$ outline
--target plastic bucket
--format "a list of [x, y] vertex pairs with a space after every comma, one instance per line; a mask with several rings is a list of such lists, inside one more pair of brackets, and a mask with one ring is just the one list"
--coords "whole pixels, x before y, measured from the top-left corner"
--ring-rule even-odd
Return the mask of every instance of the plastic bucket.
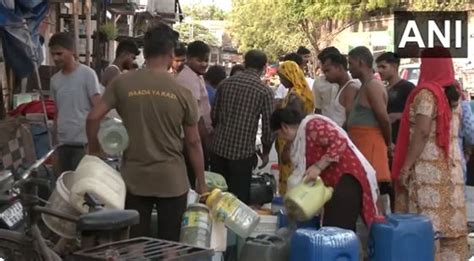
[[[68, 171], [62, 174], [57, 180], [55, 189], [51, 195], [46, 206], [46, 207], [57, 210], [70, 215], [76, 216], [80, 216], [80, 212], [78, 211], [70, 204], [69, 199], [70, 189], [73, 183], [73, 178], [74, 172]], [[51, 216], [52, 215], [42, 214], [42, 218], [47, 227], [52, 231], [58, 235], [64, 238], [71, 239], [75, 238], [76, 234], [76, 224], [73, 222]]]
[[83, 214], [89, 213], [89, 207], [84, 204], [84, 197], [85, 193], [89, 193], [102, 203], [106, 209], [124, 209], [126, 193], [126, 186], [119, 172], [118, 172], [103, 161], [99, 157], [85, 155], [74, 172], [72, 186], [68, 187], [70, 193], [68, 198], [71, 205], [78, 211]]

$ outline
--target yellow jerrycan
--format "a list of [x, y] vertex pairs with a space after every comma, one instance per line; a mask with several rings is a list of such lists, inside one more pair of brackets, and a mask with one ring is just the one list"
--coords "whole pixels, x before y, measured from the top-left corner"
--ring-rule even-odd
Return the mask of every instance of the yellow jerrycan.
[[284, 201], [286, 211], [289, 217], [295, 218], [299, 221], [304, 221], [313, 218], [324, 205], [332, 196], [333, 190], [331, 187], [326, 187], [320, 177], [314, 182], [308, 183], [302, 182], [286, 193]]

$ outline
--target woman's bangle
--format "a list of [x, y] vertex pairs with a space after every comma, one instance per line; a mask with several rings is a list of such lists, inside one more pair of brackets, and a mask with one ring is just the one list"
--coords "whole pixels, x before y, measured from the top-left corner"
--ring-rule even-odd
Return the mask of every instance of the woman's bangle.
[[317, 162], [313, 165], [321, 171], [323, 171], [323, 169], [320, 165], [319, 162]]

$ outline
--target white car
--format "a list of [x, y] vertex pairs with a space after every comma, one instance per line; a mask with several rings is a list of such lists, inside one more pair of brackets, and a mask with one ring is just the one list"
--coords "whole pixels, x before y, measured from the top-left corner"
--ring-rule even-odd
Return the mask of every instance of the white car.
[[417, 85], [420, 73], [420, 64], [408, 64], [404, 65], [400, 65], [399, 70], [401, 78], [408, 81], [412, 82], [415, 86]]

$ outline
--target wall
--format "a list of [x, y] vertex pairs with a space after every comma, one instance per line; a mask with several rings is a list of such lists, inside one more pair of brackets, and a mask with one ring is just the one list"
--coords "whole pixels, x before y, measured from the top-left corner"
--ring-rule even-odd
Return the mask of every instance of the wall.
[[361, 22], [356, 25], [346, 29], [337, 36], [331, 43], [331, 45], [335, 46], [343, 53], [347, 54], [354, 47], [363, 45], [374, 51], [380, 51], [381, 47], [384, 50], [388, 49], [393, 51], [393, 34], [391, 28], [393, 28], [393, 17], [389, 16], [379, 17], [364, 21]]
[[[394, 47], [393, 40], [393, 27], [394, 25], [393, 16], [386, 16], [388, 17], [375, 18], [371, 21], [384, 20], [386, 30], [370, 30], [370, 26], [363, 26], [364, 22], [362, 22], [357, 25], [357, 29], [349, 28], [340, 33], [332, 42], [331, 45], [335, 46], [343, 53], [347, 54], [351, 48], [361, 45], [366, 46], [371, 49], [375, 56], [384, 51], [393, 51]], [[467, 58], [459, 58], [453, 59], [457, 78], [462, 80], [464, 88], [474, 93], [474, 11], [469, 11], [468, 16], [468, 46], [470, 46]], [[412, 63], [417, 62], [409, 59], [402, 59], [402, 63]], [[473, 10], [471, 6], [468, 10]], [[385, 49], [380, 48], [385, 46]]]
[[[353, 27], [348, 28], [339, 34], [330, 44], [338, 48], [342, 52], [347, 54], [351, 48], [361, 45], [365, 46], [372, 50], [375, 54], [381, 52], [380, 47], [385, 47], [386, 51], [394, 51], [393, 34], [393, 28], [394, 24], [393, 15], [390, 16], [380, 17], [371, 19], [372, 24], [377, 21], [383, 21], [382, 23], [385, 30], [370, 30], [370, 26], [364, 26], [363, 23], [367, 24], [367, 21], [361, 22], [356, 26], [358, 27], [355, 31]], [[464, 59], [455, 59], [455, 63], [466, 64], [470, 62], [474, 64], [474, 11], [470, 11], [468, 19], [468, 41], [470, 47], [468, 51], [468, 58]]]

